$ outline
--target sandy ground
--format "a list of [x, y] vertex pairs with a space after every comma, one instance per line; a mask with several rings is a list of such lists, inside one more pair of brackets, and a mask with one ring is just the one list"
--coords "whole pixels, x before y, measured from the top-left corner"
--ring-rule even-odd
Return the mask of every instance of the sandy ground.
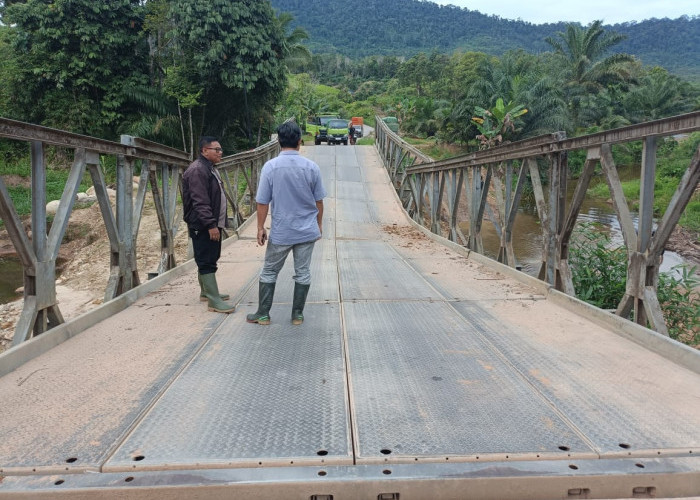
[[[109, 276], [109, 242], [98, 204], [96, 203], [89, 207], [73, 211], [57, 260], [57, 296], [61, 313], [66, 321], [79, 316], [102, 303]], [[146, 281], [148, 272], [157, 272], [160, 255], [160, 228], [152, 201], [147, 201], [142, 218], [137, 241], [137, 258], [140, 281]], [[16, 301], [0, 305], [0, 352], [11, 346], [15, 325], [22, 311], [21, 289]], [[188, 245], [186, 226], [182, 223], [175, 240], [176, 260], [179, 264], [187, 259]], [[0, 233], [0, 254], [14, 253], [14, 249], [4, 228]]]

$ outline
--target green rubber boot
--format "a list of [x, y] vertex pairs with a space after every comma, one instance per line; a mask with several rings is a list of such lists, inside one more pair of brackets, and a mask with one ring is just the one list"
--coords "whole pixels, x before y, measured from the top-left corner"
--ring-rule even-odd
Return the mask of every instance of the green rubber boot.
[[231, 313], [235, 311], [235, 306], [229, 304], [223, 301], [219, 293], [215, 275], [214, 273], [210, 273], [201, 275], [202, 286], [208, 301], [208, 310], [211, 311], [225, 313]]
[[304, 320], [303, 311], [310, 285], [303, 285], [295, 282], [294, 295], [293, 294], [292, 321], [292, 325], [301, 325]]
[[246, 318], [248, 323], [256, 323], [262, 325], [270, 325], [270, 319], [269, 312], [272, 305], [276, 283], [267, 283], [259, 282], [259, 303], [258, 310], [252, 314], [248, 314]]
[[[208, 300], [203, 287], [202, 285], [201, 274], [198, 273], [198, 280], [200, 287], [201, 292], [200, 293], [200, 301], [204, 302]], [[226, 300], [230, 299], [230, 295], [228, 294], [221, 294], [220, 292], [220, 298], [225, 301]]]

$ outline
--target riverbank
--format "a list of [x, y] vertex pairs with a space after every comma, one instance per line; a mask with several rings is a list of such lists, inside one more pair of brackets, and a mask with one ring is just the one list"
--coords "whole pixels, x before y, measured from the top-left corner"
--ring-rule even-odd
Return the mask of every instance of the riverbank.
[[[96, 203], [87, 208], [77, 209], [72, 212], [66, 234], [59, 250], [59, 256], [57, 260], [57, 298], [62, 315], [66, 321], [75, 318], [103, 303], [104, 295], [110, 272], [110, 256], [109, 241], [98, 204]], [[156, 272], [160, 259], [161, 232], [153, 203], [147, 201], [143, 212], [137, 240], [137, 262], [140, 280], [145, 281], [149, 272]], [[4, 304], [0, 304], [0, 353], [11, 346], [16, 323], [21, 313], [23, 304], [21, 288], [18, 288], [17, 300]], [[176, 262], [181, 263], [187, 259], [188, 249], [188, 236], [183, 222], [175, 238], [175, 248]], [[17, 256], [6, 230], [3, 227], [0, 231], [0, 256]], [[25, 223], [25, 229], [29, 228], [29, 219]]]

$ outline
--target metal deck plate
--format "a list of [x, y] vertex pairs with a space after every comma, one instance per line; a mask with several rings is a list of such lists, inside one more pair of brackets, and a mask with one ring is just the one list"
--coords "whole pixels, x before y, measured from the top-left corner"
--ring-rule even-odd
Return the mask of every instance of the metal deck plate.
[[[340, 259], [338, 263], [340, 275], [340, 286], [343, 300], [403, 300], [407, 299], [420, 300], [442, 300], [442, 296], [431, 287], [410, 267], [404, 261], [381, 254], [374, 258], [360, 258], [349, 260]], [[342, 247], [342, 241], [337, 242]]]
[[339, 199], [360, 200], [366, 203], [367, 196], [364, 188], [364, 184], [360, 182], [350, 182], [344, 181], [338, 183], [337, 187], [336, 196]]
[[[565, 327], [557, 331], [557, 326], [551, 321], [545, 321], [547, 328], [540, 332], [514, 327], [502, 320], [498, 320], [486, 310], [473, 303], [455, 303], [454, 307], [471, 320], [482, 335], [510, 360], [516, 369], [592, 442], [601, 455], [622, 456], [669, 454], [691, 455], [700, 449], [700, 416], [693, 405], [683, 405], [683, 401], [700, 400], [700, 386], [686, 382], [697, 376], [687, 372], [689, 379], [673, 381], [669, 377], [683, 377], [684, 373], [673, 363], [642, 347], [609, 333], [592, 328], [586, 340], [569, 335]], [[663, 390], [653, 390], [654, 400], [649, 399], [650, 386], [667, 387]], [[614, 365], [610, 363], [611, 357], [617, 361]], [[683, 387], [681, 394], [676, 387]]]
[[338, 199], [336, 202], [336, 216], [338, 221], [364, 223], [372, 223], [374, 219], [371, 214], [367, 202], [363, 200]]
[[345, 240], [337, 242], [337, 252], [339, 260], [366, 260], [369, 258], [380, 261], [391, 260], [395, 260], [402, 261], [401, 256], [387, 244], [383, 242], [374, 240]]
[[337, 181], [343, 181], [362, 182], [362, 173], [360, 167], [350, 166], [342, 166], [338, 165], [336, 174], [337, 176]]
[[304, 310], [309, 319], [301, 326], [292, 326], [286, 318], [267, 327], [246, 323], [243, 313], [230, 315], [204, 348], [149, 412], [104, 467], [105, 471], [147, 469], [231, 467], [315, 464], [352, 464], [339, 305], [310, 305]]
[[[24, 473], [33, 473], [37, 471], [64, 471], [98, 470], [111, 451], [128, 432], [145, 408], [158, 398], [159, 393], [221, 324], [222, 316], [202, 316], [201, 326], [196, 332], [186, 329], [189, 339], [181, 344], [174, 343], [171, 347], [174, 356], [170, 359], [164, 359], [149, 382], [136, 381], [130, 386], [131, 392], [118, 398], [122, 402], [117, 409], [109, 402], [91, 403], [91, 391], [110, 391], [109, 380], [104, 380], [100, 373], [94, 373], [88, 382], [74, 377], [76, 363], [91, 365], [91, 356], [99, 356], [102, 350], [109, 350], [108, 338], [103, 346], [91, 352], [74, 348], [55, 363], [59, 363], [58, 371], [73, 379], [68, 384], [65, 376], [49, 378], [42, 383], [42, 389], [36, 389], [31, 398], [41, 398], [41, 394], [48, 391], [49, 395], [37, 401], [39, 410], [24, 419], [21, 425], [0, 429], [0, 470], [6, 474], [14, 470]], [[114, 335], [119, 335], [123, 329], [133, 330], [153, 324], [151, 308], [131, 306], [128, 319], [122, 313], [105, 321], [104, 325], [110, 325]], [[15, 406], [11, 398], [7, 397], [1, 402], [9, 412]], [[76, 411], [81, 422], [76, 424], [71, 416]], [[58, 352], [70, 344], [66, 343], [54, 350]], [[184, 332], [180, 331], [170, 337], [182, 337]], [[126, 380], [133, 374], [121, 374]], [[20, 385], [24, 381], [13, 382], [13, 385]], [[39, 378], [33, 377], [32, 382]]]
[[[307, 298], [307, 303], [318, 302], [339, 302], [339, 291], [337, 267], [335, 253], [335, 241], [323, 239], [315, 243], [311, 266], [312, 281]], [[293, 296], [294, 283], [293, 279], [294, 273], [294, 267], [293, 254], [290, 252], [278, 277], [274, 298], [274, 304], [291, 304]], [[240, 302], [244, 304], [258, 304], [258, 281], [256, 280]]]
[[360, 164], [357, 155], [355, 148], [339, 148], [336, 152], [336, 157], [335, 155], [337, 169], [340, 170], [351, 168], [358, 168]]
[[430, 458], [443, 461], [452, 457], [470, 460], [482, 460], [542, 458], [594, 457], [592, 450], [559, 416], [535, 390], [478, 336], [478, 328], [444, 302], [428, 303], [346, 303], [344, 307], [347, 329], [351, 392], [358, 464], [390, 460], [419, 460]]
[[380, 237], [381, 233], [377, 226], [371, 222], [361, 223], [350, 221], [344, 221], [338, 220], [335, 228], [337, 240], [350, 239], [377, 239]]

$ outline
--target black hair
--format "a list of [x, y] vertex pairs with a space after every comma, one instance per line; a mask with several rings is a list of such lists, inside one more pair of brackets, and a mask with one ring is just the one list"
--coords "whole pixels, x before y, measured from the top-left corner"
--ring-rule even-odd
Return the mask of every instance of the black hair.
[[211, 136], [202, 136], [199, 140], [199, 152], [201, 153], [202, 149], [209, 144], [213, 142], [218, 142], [218, 138]]
[[282, 148], [296, 148], [298, 145], [302, 135], [300, 127], [294, 121], [288, 121], [277, 127], [278, 140]]

